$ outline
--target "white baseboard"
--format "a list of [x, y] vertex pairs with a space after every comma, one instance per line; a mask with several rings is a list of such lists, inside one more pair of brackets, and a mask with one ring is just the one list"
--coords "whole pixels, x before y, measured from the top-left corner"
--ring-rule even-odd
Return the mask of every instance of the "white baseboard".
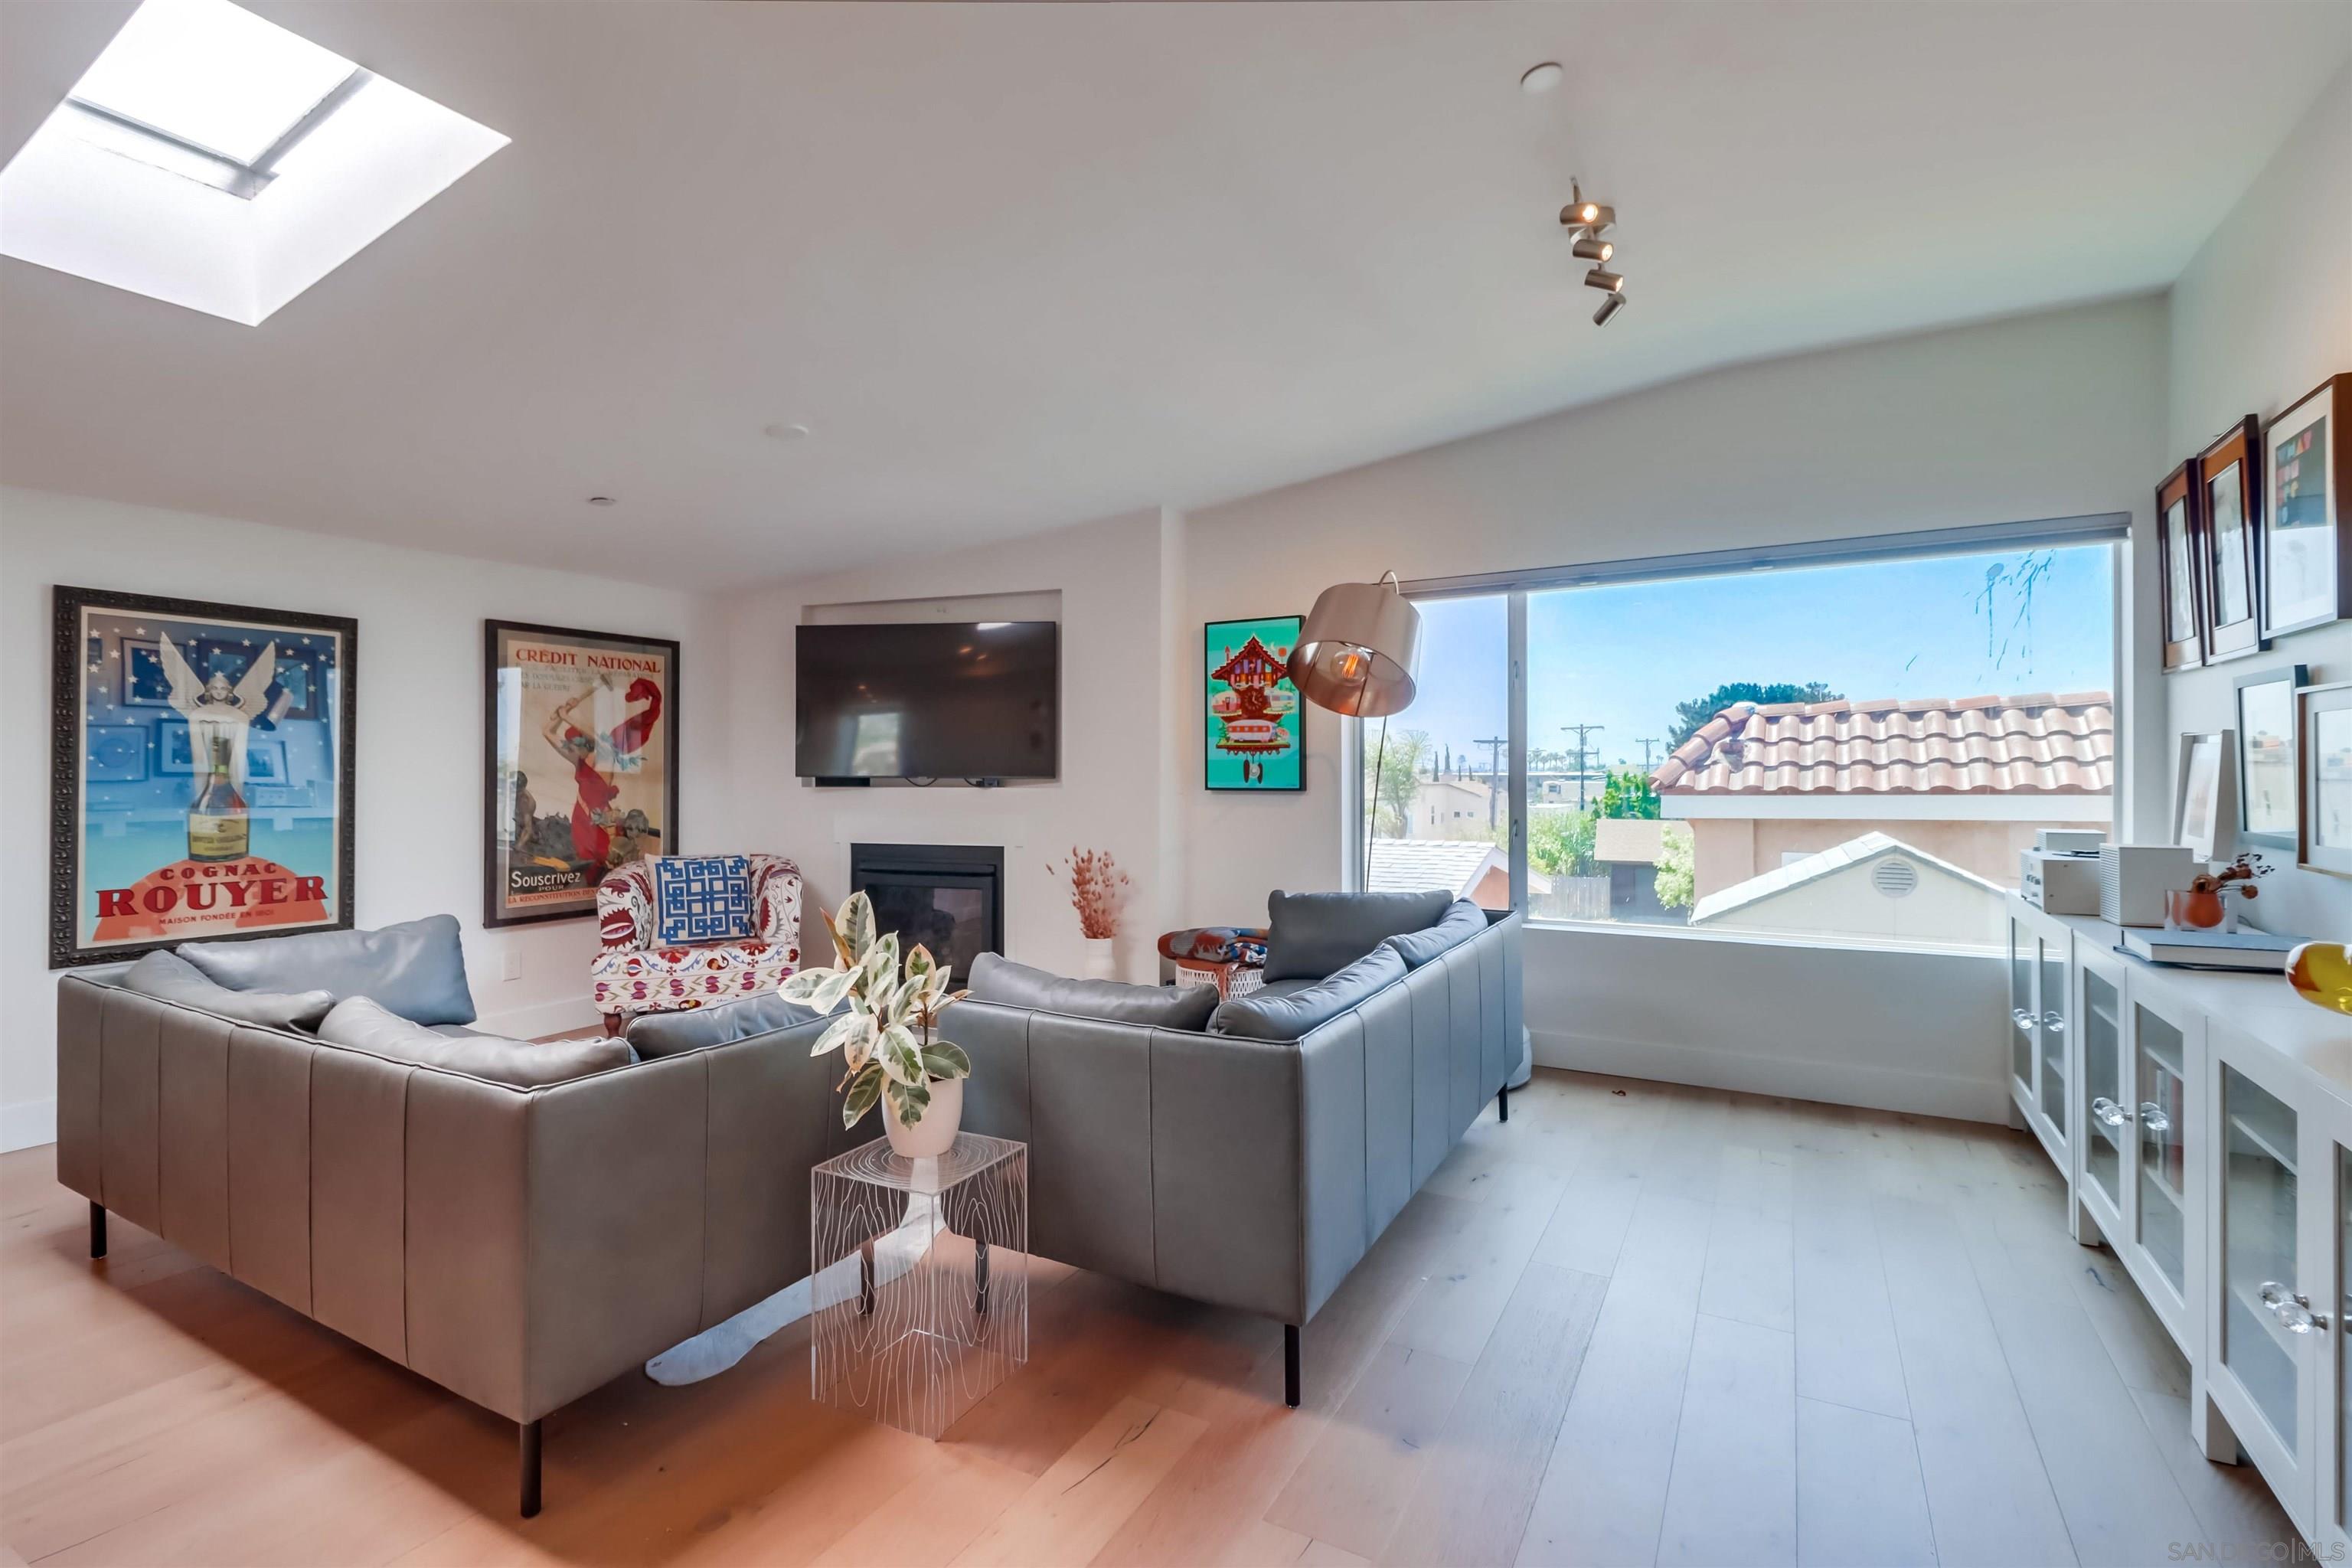
[[0, 1153], [55, 1142], [57, 1101], [54, 1098], [0, 1105]]
[[526, 1040], [596, 1026], [603, 1017], [585, 996], [577, 996], [479, 1015], [472, 1028], [509, 1038]]
[[1817, 1061], [1717, 1047], [1627, 1040], [1532, 1029], [1535, 1060], [1539, 1066], [1958, 1120], [2002, 1122], [2010, 1104], [2005, 1084], [1957, 1075], [1927, 1073], [1868, 1063]]

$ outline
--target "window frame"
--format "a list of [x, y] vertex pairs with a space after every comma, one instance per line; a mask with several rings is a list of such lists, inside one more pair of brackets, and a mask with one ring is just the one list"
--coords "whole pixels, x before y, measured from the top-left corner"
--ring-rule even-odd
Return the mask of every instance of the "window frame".
[[[1528, 907], [1528, 614], [1529, 595], [1561, 589], [1732, 575], [1745, 573], [1988, 553], [2004, 550], [2108, 544], [2112, 615], [2109, 687], [2116, 707], [2116, 779], [2111, 794], [2111, 832], [2120, 842], [2126, 810], [2131, 721], [2126, 700], [2132, 600], [2131, 513], [2116, 512], [1919, 531], [1404, 581], [1401, 591], [1410, 600], [1500, 596], [1507, 605], [1509, 899], [1531, 927], [1545, 930], [1626, 931], [1667, 939], [1904, 951], [1962, 951], [1940, 945], [1830, 935], [1801, 937], [1760, 931], [1712, 931], [1635, 922], [1538, 918]], [[1343, 723], [1346, 773], [1344, 886], [1365, 888], [1364, 770], [1367, 721], [1349, 719]]]

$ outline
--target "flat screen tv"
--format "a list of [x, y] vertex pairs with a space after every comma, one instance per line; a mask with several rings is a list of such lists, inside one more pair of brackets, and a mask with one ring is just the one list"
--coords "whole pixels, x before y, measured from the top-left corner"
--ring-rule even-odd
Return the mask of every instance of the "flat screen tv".
[[1058, 626], [1051, 621], [800, 626], [796, 637], [796, 773], [821, 780], [916, 779], [1030, 780], [1055, 778], [1058, 771]]

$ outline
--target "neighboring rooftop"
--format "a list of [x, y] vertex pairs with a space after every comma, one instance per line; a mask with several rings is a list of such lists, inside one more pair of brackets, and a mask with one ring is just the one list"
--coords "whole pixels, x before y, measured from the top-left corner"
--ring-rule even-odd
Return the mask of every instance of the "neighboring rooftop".
[[1500, 849], [1490, 842], [1474, 840], [1415, 839], [1381, 838], [1375, 840], [1367, 887], [1373, 891], [1419, 891], [1441, 888], [1458, 896], [1471, 890], [1489, 869], [1501, 867], [1507, 879], [1507, 865]]
[[[1999, 898], [2005, 890], [1982, 877], [1882, 833], [1873, 832], [1790, 863], [1700, 899], [1692, 911], [1691, 924], [1707, 923], [1873, 861], [1895, 862], [1891, 874], [1873, 873], [1889, 897], [1902, 897], [1916, 885], [1918, 867], [1926, 868]], [[1904, 863], [1915, 863], [1906, 880], [1901, 868]]]
[[2114, 787], [2115, 717], [2111, 694], [2096, 692], [1771, 704], [1737, 703], [1717, 713], [1671, 754], [1651, 777], [1657, 791], [1675, 794], [1993, 794], [2109, 795]]

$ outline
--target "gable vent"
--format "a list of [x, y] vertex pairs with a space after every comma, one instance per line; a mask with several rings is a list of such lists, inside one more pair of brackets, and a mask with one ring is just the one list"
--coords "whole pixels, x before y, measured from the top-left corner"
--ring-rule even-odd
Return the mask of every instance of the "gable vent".
[[1883, 896], [1892, 899], [1903, 898], [1916, 890], [1919, 880], [1916, 866], [1906, 859], [1892, 858], [1878, 862], [1873, 872], [1874, 885]]

